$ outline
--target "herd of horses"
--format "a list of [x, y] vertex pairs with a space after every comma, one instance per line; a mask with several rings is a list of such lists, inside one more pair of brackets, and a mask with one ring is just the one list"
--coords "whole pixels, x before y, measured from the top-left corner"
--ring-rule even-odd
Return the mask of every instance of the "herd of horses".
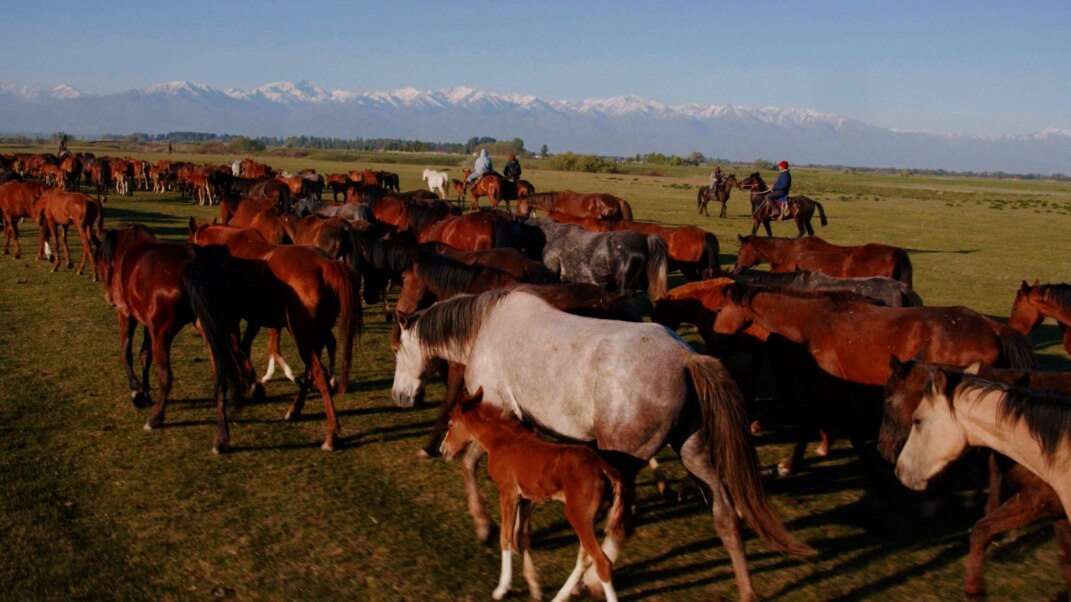
[[[444, 197], [446, 181], [424, 171], [430, 191], [401, 192], [371, 169], [322, 180], [346, 193], [343, 205], [319, 199], [310, 172], [299, 175], [296, 189], [263, 163], [234, 162], [241, 175], [205, 194], [221, 208], [214, 223], [189, 222], [186, 242], [159, 240], [144, 224], [124, 224], [104, 232], [104, 199], [80, 192], [78, 182], [6, 156], [3, 165], [22, 175], [0, 185], [0, 217], [19, 257], [18, 223], [25, 219], [41, 228], [39, 259], [51, 240], [56, 270], [67, 227], [74, 224], [83, 240], [83, 256], [119, 318], [120, 358], [134, 406], [150, 409], [145, 429], [161, 427], [172, 385], [171, 343], [185, 325], [195, 325], [208, 346], [217, 419], [212, 451], [224, 454], [230, 447], [227, 406], [261, 396], [277, 362], [298, 386], [284, 419], [298, 419], [313, 385], [325, 407], [324, 450], [336, 449], [340, 428], [334, 405], [348, 389], [354, 347], [364, 328], [361, 304], [385, 303], [392, 286], [401, 287], [389, 318], [395, 363], [392, 398], [400, 408], [416, 404], [431, 378], [447, 381], [438, 420], [421, 451], [424, 455], [461, 455], [468, 507], [478, 538], [485, 540], [494, 528], [480, 495], [477, 466], [484, 454], [500, 495], [501, 574], [493, 598], [500, 599], [511, 589], [513, 552], [520, 554], [530, 594], [542, 595], [530, 554], [530, 505], [559, 499], [580, 542], [576, 566], [555, 599], [561, 601], [583, 587], [613, 600], [612, 568], [632, 527], [635, 478], [668, 445], [703, 490], [717, 533], [728, 552], [741, 599], [756, 599], [743, 542], [742, 523], [774, 549], [796, 559], [816, 554], [786, 530], [766, 494], [752, 432], [762, 428], [765, 388], [798, 427], [793, 455], [777, 465], [781, 475], [800, 471], [808, 442], [848, 439], [874, 496], [884, 496], [892, 471], [908, 488], [923, 488], [970, 447], [991, 448], [987, 512], [972, 531], [965, 591], [983, 594], [984, 547], [1000, 532], [1044, 519], [1053, 519], [1063, 554], [1061, 569], [1071, 588], [1071, 465], [1071, 373], [1037, 371], [1028, 335], [1046, 316], [1057, 320], [1071, 355], [1071, 284], [1021, 283], [1007, 325], [965, 307], [926, 307], [914, 289], [911, 259], [902, 248], [878, 243], [842, 247], [814, 237], [756, 238], [757, 226], [770, 223], [761, 201], [765, 185], [757, 173], [712, 194], [724, 205], [732, 186], [753, 191], [753, 232], [741, 238], [733, 270], [721, 269], [717, 237], [701, 229], [637, 221], [627, 200], [605, 193], [549, 192], [516, 194], [517, 213], [476, 209], [465, 213]], [[792, 197], [790, 209], [803, 235], [815, 210], [826, 224], [823, 206], [807, 197]], [[268, 329], [268, 372], [258, 380], [249, 356], [259, 330]], [[278, 350], [284, 329], [293, 339], [304, 369], [295, 377]], [[699, 353], [674, 332], [685, 323], [696, 326], [706, 351]], [[609, 502], [605, 542], [594, 539], [595, 516]], [[503, 190], [490, 180], [481, 190], [496, 206]], [[670, 289], [668, 274], [677, 269], [690, 283]], [[135, 362], [134, 341], [139, 325], [144, 336]], [[156, 361], [155, 398], [149, 380]]]

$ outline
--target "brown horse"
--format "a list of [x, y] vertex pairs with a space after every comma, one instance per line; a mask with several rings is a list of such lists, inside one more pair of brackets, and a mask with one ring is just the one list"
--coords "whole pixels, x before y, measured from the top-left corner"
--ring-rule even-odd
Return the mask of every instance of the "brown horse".
[[443, 455], [449, 459], [474, 441], [487, 450], [489, 472], [499, 491], [502, 525], [506, 526], [501, 531], [502, 569], [498, 585], [491, 596], [500, 600], [510, 589], [512, 578], [511, 551], [516, 550], [521, 556], [531, 596], [539, 600], [542, 593], [530, 555], [530, 530], [528, 524], [531, 504], [557, 499], [564, 501], [566, 518], [580, 540], [580, 549], [576, 565], [555, 599], [564, 600], [568, 597], [589, 565], [593, 562], [607, 602], [616, 602], [617, 598], [611, 580], [612, 561], [599, 545], [595, 531], [596, 516], [603, 502], [605, 484], [609, 482], [613, 500], [607, 519], [605, 546], [619, 548], [625, 539], [629, 517], [631, 493], [620, 473], [595, 451], [587, 446], [555, 444], [543, 440], [511, 414], [490, 405], [482, 406], [483, 391], [481, 387], [471, 396], [463, 395], [453, 412], [449, 432], [442, 444]]
[[418, 242], [441, 241], [462, 250], [476, 250], [511, 246], [512, 237], [511, 230], [512, 219], [506, 215], [496, 212], [471, 212], [464, 215], [447, 217], [428, 226], [418, 232]]
[[[473, 197], [470, 203], [470, 211], [477, 211], [480, 209], [478, 201], [481, 196], [487, 196], [491, 204], [491, 209], [497, 209], [499, 204], [503, 200], [502, 191], [502, 185], [503, 179], [499, 176], [492, 174], [486, 174], [478, 178], [470, 184], [468, 179], [472, 172], [469, 168], [463, 171], [463, 180], [465, 184], [465, 192], [471, 190]], [[509, 204], [507, 199], [506, 203], [508, 211]]]
[[771, 238], [763, 239], [752, 236], [739, 236], [740, 248], [733, 274], [737, 274], [760, 263], [770, 263], [770, 272], [817, 271], [830, 276], [845, 278], [881, 276], [901, 281], [908, 286], [912, 286], [912, 266], [908, 254], [901, 248], [875, 243], [871, 243], [860, 246], [844, 246], [834, 245], [816, 237], [801, 239]]
[[327, 419], [326, 434], [322, 449], [334, 450], [340, 432], [330, 388], [319, 356], [332, 337], [331, 328], [339, 321], [339, 342], [342, 352], [339, 374], [339, 394], [346, 394], [354, 340], [361, 328], [360, 304], [357, 300], [359, 286], [351, 272], [339, 263], [331, 260], [318, 250], [303, 246], [269, 244], [253, 229], [216, 225], [196, 225], [191, 218], [189, 241], [199, 245], [224, 244], [234, 257], [252, 261], [252, 267], [229, 274], [230, 286], [243, 292], [238, 310], [249, 324], [241, 344], [246, 351], [259, 328], [288, 328], [305, 365], [305, 378], [286, 415], [286, 420], [295, 420], [300, 416], [310, 385], [314, 382], [322, 397]]
[[[8, 254], [11, 240], [15, 240], [15, 259], [21, 258], [21, 247], [18, 229], [18, 222], [23, 218], [34, 218], [34, 203], [47, 190], [42, 182], [27, 182], [11, 181], [0, 185], [0, 218], [4, 223], [5, 240], [3, 254]], [[39, 242], [38, 260], [43, 257], [44, 249], [44, 240], [42, 236]]]
[[727, 212], [727, 205], [732, 189], [739, 186], [738, 182], [734, 174], [730, 174], [724, 178], [719, 188], [714, 190], [710, 187], [700, 187], [697, 192], [697, 207], [700, 215], [710, 216], [707, 207], [708, 203], [712, 200], [719, 202], [721, 206], [719, 217], [725, 219]]
[[1029, 342], [1021, 333], [964, 307], [925, 307], [893, 308], [876, 305], [854, 295], [841, 293], [811, 293], [755, 287], [738, 282], [710, 288], [705, 305], [719, 309], [713, 331], [722, 334], [736, 334], [753, 325], [804, 346], [824, 371], [837, 378], [853, 383], [882, 386], [889, 379], [888, 355], [909, 359], [922, 351], [922, 360], [964, 366], [972, 363], [1017, 368], [1033, 368], [1035, 359]]
[[1046, 318], [1052, 318], [1057, 322], [1063, 337], [1063, 344], [1066, 351], [1071, 355], [1071, 293], [1071, 284], [1050, 284], [1040, 285], [1037, 279], [1031, 287], [1024, 279], [1014, 301], [1008, 325], [1028, 336]]
[[554, 211], [580, 217], [592, 217], [598, 219], [620, 220], [633, 221], [633, 215], [631, 207], [627, 201], [607, 193], [579, 193], [569, 190], [563, 190], [558, 192], [538, 193], [530, 195], [518, 203], [518, 215], [529, 215], [533, 209], [539, 209], [549, 214]]
[[[751, 235], [755, 235], [760, 224], [764, 226], [768, 237], [773, 237], [769, 222], [780, 216], [780, 211], [775, 207], [773, 201], [766, 201], [769, 190], [759, 173], [755, 172], [739, 182], [738, 187], [751, 192], [751, 199], [753, 223], [753, 229]], [[828, 223], [823, 207], [819, 202], [802, 195], [788, 197], [785, 205], [789, 215], [793, 217], [796, 223], [798, 230], [797, 238], [802, 237], [805, 233], [814, 236], [814, 231], [811, 225], [811, 220], [816, 209], [819, 213], [821, 225], [825, 227]]]
[[[235, 342], [238, 328], [237, 318], [230, 314], [229, 303], [222, 292], [228, 289], [220, 268], [230, 257], [222, 248], [203, 249], [187, 244], [158, 241], [144, 225], [132, 224], [109, 231], [96, 251], [95, 270], [104, 285], [104, 297], [117, 310], [121, 345], [119, 356], [127, 377], [134, 406], [140, 408], [146, 407], [150, 399], [149, 372], [153, 359], [157, 364], [158, 393], [145, 428], [149, 430], [163, 426], [166, 402], [172, 387], [171, 344], [182, 327], [197, 320], [208, 344], [215, 373], [214, 379], [217, 409], [217, 422], [214, 451], [219, 452], [226, 448], [228, 438], [223, 392], [229, 380], [240, 393], [245, 358]], [[141, 380], [134, 374], [132, 348], [133, 340], [138, 323], [144, 325], [144, 339], [141, 351]]]
[[[985, 549], [996, 535], [1044, 520], [1053, 520], [1060, 551], [1060, 567], [1066, 583], [1071, 589], [1071, 528], [1055, 490], [1040, 478], [1019, 464], [990, 461], [991, 481], [990, 502], [985, 515], [970, 530], [970, 549], [967, 561], [964, 591], [969, 596], [979, 596], [985, 593], [984, 572]], [[891, 375], [885, 387], [884, 415], [880, 433], [878, 449], [887, 460], [895, 462], [910, 432], [913, 415], [929, 387], [936, 369], [955, 370], [953, 366], [908, 360], [903, 363], [893, 355], [890, 359]], [[1043, 390], [1055, 390], [1071, 394], [1071, 372], [1040, 372], [972, 366], [967, 371], [992, 381]], [[1001, 504], [1001, 490], [1008, 495]]]
[[293, 221], [289, 214], [281, 211], [274, 202], [249, 199], [231, 200], [224, 201], [220, 205], [220, 216], [218, 220], [219, 224], [253, 228], [268, 242], [272, 244], [290, 244], [294, 241]]
[[91, 269], [95, 281], [97, 277], [93, 261], [94, 250], [101, 242], [93, 232], [94, 224], [98, 233], [103, 234], [103, 208], [101, 202], [83, 193], [77, 192], [66, 192], [56, 188], [45, 191], [36, 201], [34, 207], [34, 215], [40, 227], [40, 234], [42, 241], [54, 241], [53, 263], [52, 272], [56, 272], [59, 267], [60, 230], [62, 230], [62, 246], [66, 260], [66, 267], [70, 270], [73, 266], [67, 239], [69, 225], [74, 225], [82, 242], [83, 256], [77, 272], [80, 276], [84, 271], [87, 260], [91, 262]]

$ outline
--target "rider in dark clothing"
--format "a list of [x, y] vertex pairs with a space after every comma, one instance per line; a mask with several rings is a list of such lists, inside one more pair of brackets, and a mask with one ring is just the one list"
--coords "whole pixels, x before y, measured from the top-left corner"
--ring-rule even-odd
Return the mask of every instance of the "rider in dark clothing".
[[505, 166], [503, 171], [503, 175], [506, 180], [516, 183], [520, 179], [521, 173], [521, 167], [516, 157], [516, 155], [511, 153]]
[[779, 221], [784, 220], [787, 216], [789, 209], [787, 202], [791, 186], [791, 175], [789, 171], [789, 165], [787, 161], [781, 161], [778, 165], [780, 172], [778, 177], [767, 196], [767, 200], [775, 203], [779, 211]]

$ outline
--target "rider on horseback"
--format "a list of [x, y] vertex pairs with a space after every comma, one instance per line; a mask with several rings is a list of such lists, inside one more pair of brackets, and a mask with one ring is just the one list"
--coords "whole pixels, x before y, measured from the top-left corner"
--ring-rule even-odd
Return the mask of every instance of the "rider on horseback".
[[766, 200], [774, 203], [779, 212], [778, 221], [782, 221], [789, 216], [790, 209], [788, 203], [788, 197], [791, 185], [791, 175], [789, 171], [789, 162], [782, 160], [778, 165], [780, 172], [776, 181], [767, 196]]
[[709, 188], [711, 196], [715, 196], [718, 190], [724, 181], [724, 177], [719, 164], [714, 169], [710, 176], [710, 183]]
[[521, 173], [521, 167], [517, 159], [515, 154], [511, 153], [507, 163], [504, 168], [503, 175], [507, 181], [515, 183], [520, 179]]
[[483, 176], [493, 173], [493, 168], [491, 159], [488, 154], [486, 148], [482, 148], [480, 154], [474, 164], [472, 172], [467, 179], [468, 183], [472, 183]]

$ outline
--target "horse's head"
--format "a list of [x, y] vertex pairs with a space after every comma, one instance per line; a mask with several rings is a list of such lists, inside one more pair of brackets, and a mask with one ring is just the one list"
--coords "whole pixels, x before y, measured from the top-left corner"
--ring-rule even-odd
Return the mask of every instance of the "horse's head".
[[905, 445], [896, 462], [896, 475], [905, 486], [915, 490], [923, 490], [929, 481], [953, 461], [958, 458], [967, 447], [967, 440], [963, 429], [955, 418], [952, 401], [956, 385], [960, 379], [958, 375], [952, 376], [942, 368], [936, 368], [928, 382], [924, 385], [921, 400], [912, 415], [912, 426]]
[[895, 463], [905, 443], [911, 428], [911, 417], [919, 405], [925, 392], [924, 387], [930, 383], [935, 367], [920, 361], [925, 352], [921, 351], [916, 357], [903, 362], [895, 356], [890, 356], [890, 376], [884, 387], [883, 417], [879, 433], [878, 451], [886, 460]]
[[392, 332], [391, 346], [396, 358], [396, 367], [392, 389], [392, 397], [398, 407], [411, 408], [422, 394], [427, 379], [430, 363], [421, 343], [416, 325], [419, 318], [399, 312], [396, 316], [396, 325]]
[[738, 235], [740, 246], [732, 274], [736, 276], [761, 262], [761, 258], [756, 245], [754, 236], [744, 236]]
[[1009, 320], [1008, 326], [1024, 334], [1028, 334], [1032, 331], [1043, 321], [1044, 317], [1035, 301], [1038, 289], [1039, 283], [1036, 279], [1034, 285], [1030, 285], [1023, 280], [1014, 300]]
[[468, 423], [483, 400], [483, 391], [482, 387], [470, 396], [464, 390], [460, 391], [455, 405], [452, 410], [446, 433], [440, 447], [440, 454], [448, 461], [466, 448], [469, 443], [474, 439]]

